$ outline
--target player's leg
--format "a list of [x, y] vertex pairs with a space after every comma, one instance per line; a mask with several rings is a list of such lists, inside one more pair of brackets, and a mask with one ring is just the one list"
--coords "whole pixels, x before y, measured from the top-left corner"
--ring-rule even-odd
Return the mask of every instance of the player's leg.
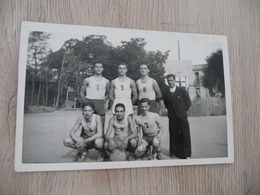
[[128, 160], [131, 161], [138, 159], [137, 158], [136, 154], [135, 156], [135, 151], [137, 147], [138, 143], [137, 142], [137, 138], [134, 138], [128, 141], [128, 145], [126, 150], [130, 152], [129, 153]]
[[187, 118], [183, 118], [185, 119], [180, 119], [180, 135], [182, 144], [182, 148], [181, 149], [183, 153], [183, 158], [185, 159], [191, 157], [191, 141], [190, 132], [189, 123]]
[[103, 162], [106, 156], [107, 156], [106, 153], [105, 149], [104, 148], [104, 139], [102, 138], [97, 138], [94, 143], [94, 147], [97, 151], [98, 149], [98, 157], [97, 161], [99, 162]]
[[77, 143], [70, 138], [65, 138], [63, 142], [64, 146], [69, 147], [75, 149], [76, 149], [78, 148], [74, 145]]
[[161, 142], [160, 144], [161, 141], [157, 138], [159, 137], [154, 137], [152, 143], [153, 150], [152, 155], [152, 159], [154, 159], [155, 161], [156, 158], [160, 160], [164, 159], [163, 158], [162, 153], [161, 155], [161, 150], [160, 146]]

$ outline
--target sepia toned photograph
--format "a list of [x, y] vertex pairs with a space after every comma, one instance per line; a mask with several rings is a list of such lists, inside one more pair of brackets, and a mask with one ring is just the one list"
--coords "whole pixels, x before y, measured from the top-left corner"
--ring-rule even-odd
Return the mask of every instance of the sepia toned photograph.
[[169, 32], [84, 26], [23, 22], [21, 30], [19, 60], [16, 136], [15, 170], [19, 172], [36, 171], [81, 170], [154, 167], [233, 163], [234, 159], [233, 142], [233, 127], [229, 61], [227, 37], [219, 35], [192, 34]]

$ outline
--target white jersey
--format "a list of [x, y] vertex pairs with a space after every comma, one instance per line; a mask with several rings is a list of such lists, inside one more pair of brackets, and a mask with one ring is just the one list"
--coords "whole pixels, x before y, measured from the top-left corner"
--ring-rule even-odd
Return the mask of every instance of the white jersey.
[[99, 81], [97, 81], [93, 75], [91, 78], [90, 76], [90, 82], [89, 82], [87, 87], [86, 90], [86, 98], [91, 99], [105, 99], [106, 87], [107, 83], [105, 78], [103, 76], [102, 79]]
[[122, 121], [118, 121], [115, 115], [114, 117], [114, 121], [113, 126], [115, 131], [114, 138], [116, 138], [116, 140], [121, 141], [122, 141], [132, 133], [129, 130], [128, 120], [126, 116]]
[[143, 98], [148, 98], [150, 100], [156, 100], [156, 96], [153, 86], [153, 79], [151, 78], [147, 78], [149, 79], [145, 82], [147, 83], [142, 83], [141, 79], [137, 80], [137, 86], [139, 94], [139, 98], [137, 99], [141, 100]]
[[132, 91], [131, 89], [130, 78], [128, 78], [123, 82], [121, 82], [117, 77], [115, 80], [115, 98], [118, 99], [131, 99], [131, 95]]

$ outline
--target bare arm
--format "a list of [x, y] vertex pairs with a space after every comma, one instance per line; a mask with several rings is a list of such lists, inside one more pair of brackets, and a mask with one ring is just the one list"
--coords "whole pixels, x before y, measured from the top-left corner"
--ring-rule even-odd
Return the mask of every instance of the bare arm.
[[111, 83], [109, 93], [109, 104], [108, 108], [110, 108], [112, 105], [115, 98], [115, 80], [112, 80]]
[[158, 128], [159, 128], [159, 132], [157, 136], [160, 140], [161, 138], [161, 136], [164, 131], [162, 124], [162, 122], [158, 114], [156, 121]]
[[82, 117], [79, 117], [76, 122], [71, 131], [70, 134], [71, 139], [75, 141], [75, 142], [79, 142], [83, 140], [78, 139], [78, 135], [77, 137], [76, 134], [75, 134], [78, 129], [80, 128], [82, 119], [80, 118]]
[[86, 94], [85, 96], [86, 89], [88, 85], [88, 79], [86, 79], [88, 78], [84, 79], [80, 92], [80, 94], [82, 102], [83, 104], [85, 101]]
[[137, 125], [137, 133], [138, 141], [138, 145], [140, 145], [142, 137], [142, 126], [138, 124], [138, 120], [136, 118], [136, 121], [135, 121]]
[[124, 139], [127, 140], [137, 137], [137, 133], [135, 127], [134, 129], [134, 124], [133, 120], [131, 116], [128, 116], [127, 121], [128, 119], [129, 128], [131, 132], [131, 134]]
[[133, 105], [137, 100], [138, 97], [137, 92], [136, 86], [135, 82], [131, 79], [130, 81], [130, 85], [132, 90], [133, 95], [132, 100]]
[[162, 96], [162, 94], [159, 86], [156, 80], [153, 79], [152, 81], [153, 85], [153, 88], [156, 94], [156, 98], [157, 100], [161, 100]]
[[109, 96], [110, 84], [109, 80], [106, 80], [106, 89], [104, 102], [106, 102], [109, 98]]
[[163, 106], [162, 94], [159, 86], [156, 80], [153, 79], [153, 83], [152, 81], [153, 85], [153, 88], [156, 94], [156, 99], [158, 100], [159, 104], [159, 115], [161, 115]]
[[107, 131], [104, 137], [107, 142], [108, 140], [108, 142], [112, 139], [111, 135], [113, 130], [113, 124], [114, 120], [113, 117], [109, 120], [109, 122], [108, 126]]

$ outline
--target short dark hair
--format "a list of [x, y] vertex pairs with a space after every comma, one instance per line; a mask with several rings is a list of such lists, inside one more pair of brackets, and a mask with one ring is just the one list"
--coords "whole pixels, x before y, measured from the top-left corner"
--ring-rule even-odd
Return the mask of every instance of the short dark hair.
[[172, 77], [175, 81], [175, 75], [173, 74], [168, 74], [166, 77], [167, 79]]
[[143, 98], [139, 101], [139, 105], [141, 105], [143, 103], [147, 102], [149, 106], [150, 104], [150, 100], [147, 98]]
[[94, 65], [95, 68], [96, 64], [101, 64], [103, 68], [103, 64], [100, 62], [95, 62]]
[[85, 103], [83, 103], [82, 106], [82, 111], [84, 111], [84, 108], [87, 106], [91, 107], [94, 112], [95, 108], [95, 107], [93, 103], [89, 102]]
[[149, 69], [149, 65], [147, 64], [142, 64], [138, 67], [140, 68], [142, 65], [146, 65], [147, 67], [147, 69]]
[[127, 70], [128, 68], [128, 64], [124, 62], [122, 62], [118, 64], [118, 68], [120, 65], [125, 65]]
[[125, 105], [121, 103], [119, 103], [115, 105], [115, 111], [117, 107], [122, 107], [124, 110], [125, 112]]

